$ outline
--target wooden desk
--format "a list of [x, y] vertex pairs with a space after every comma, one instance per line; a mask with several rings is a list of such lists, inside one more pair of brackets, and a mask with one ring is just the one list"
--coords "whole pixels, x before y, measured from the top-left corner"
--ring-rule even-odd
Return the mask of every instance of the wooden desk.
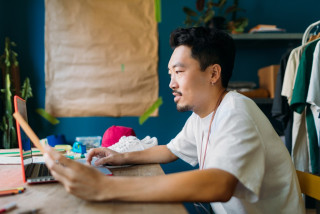
[[[18, 207], [7, 213], [18, 213], [23, 211], [38, 208], [42, 209], [39, 213], [43, 214], [46, 213], [99, 213], [119, 213], [123, 214], [130, 213], [143, 213], [152, 214], [175, 213], [179, 214], [188, 212], [181, 203], [142, 203], [108, 202], [89, 202], [78, 198], [66, 192], [62, 185], [58, 183], [31, 185], [24, 184], [22, 181], [20, 165], [0, 165], [0, 188], [21, 186], [25, 186], [26, 188], [25, 192], [21, 194], [0, 197], [0, 208], [11, 202], [16, 202]], [[148, 165], [140, 165], [123, 168], [111, 169], [115, 177], [116, 176], [147, 176], [160, 175], [164, 173], [159, 164], [152, 164]]]

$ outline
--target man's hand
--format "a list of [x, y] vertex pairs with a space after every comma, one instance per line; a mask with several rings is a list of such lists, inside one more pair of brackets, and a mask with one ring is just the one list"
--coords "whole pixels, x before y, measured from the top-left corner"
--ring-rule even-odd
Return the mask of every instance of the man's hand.
[[94, 148], [96, 149], [91, 149], [88, 153], [87, 158], [87, 162], [90, 166], [93, 158], [93, 157], [97, 157], [99, 159], [94, 162], [96, 166], [105, 164], [112, 165], [121, 165], [125, 164], [124, 155], [124, 154], [116, 152], [107, 148]]
[[[237, 178], [231, 174], [223, 170], [215, 169], [195, 170], [191, 171], [158, 176], [135, 177], [117, 176], [106, 176], [93, 168], [74, 161], [67, 158], [47, 146], [46, 151], [44, 155], [45, 161], [53, 176], [64, 185], [65, 189], [72, 194], [80, 198], [90, 201], [126, 201], [139, 202], [143, 201], [158, 202], [170, 202], [191, 201], [210, 202], [219, 201], [226, 202], [232, 197], [238, 182]], [[111, 152], [108, 149], [101, 150]], [[116, 157], [117, 153], [112, 152]]]
[[104, 165], [102, 164], [114, 165], [138, 164], [163, 163], [168, 163], [176, 160], [177, 158], [164, 144], [159, 146], [155, 146], [145, 150], [132, 152], [120, 153], [114, 151], [107, 148], [98, 148], [92, 149], [88, 152], [87, 159], [87, 164], [91, 164], [93, 157], [97, 157], [99, 159], [95, 161], [95, 165]]
[[46, 146], [45, 151], [44, 158], [47, 165], [51, 173], [58, 181], [62, 183], [67, 191], [72, 194], [78, 197], [86, 200], [95, 201], [108, 200], [108, 197], [105, 195], [110, 191], [106, 191], [110, 182], [108, 182], [109, 177], [103, 174], [97, 170], [90, 166], [85, 165], [67, 158], [60, 154], [50, 147]]

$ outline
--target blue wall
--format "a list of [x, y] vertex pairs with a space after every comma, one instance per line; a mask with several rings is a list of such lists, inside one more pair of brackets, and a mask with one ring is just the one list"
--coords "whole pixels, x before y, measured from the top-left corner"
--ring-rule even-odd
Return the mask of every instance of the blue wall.
[[[29, 123], [35, 130], [39, 137], [43, 138], [51, 134], [64, 134], [68, 142], [72, 143], [76, 136], [90, 136], [103, 135], [104, 131], [112, 125], [119, 125], [132, 127], [140, 139], [148, 135], [157, 137], [160, 144], [166, 144], [179, 132], [190, 113], [177, 113], [169, 87], [169, 77], [167, 73], [167, 64], [172, 52], [169, 46], [168, 41], [170, 32], [180, 26], [182, 27], [185, 16], [182, 10], [182, 6], [194, 7], [196, 1], [168, 0], [162, 0], [162, 22], [158, 25], [159, 29], [159, 73], [160, 89], [159, 94], [163, 99], [163, 104], [160, 109], [159, 117], [149, 119], [142, 125], [138, 125], [138, 117], [125, 117], [121, 118], [97, 117], [59, 118], [60, 124], [53, 126], [37, 114], [33, 109], [44, 108], [45, 98], [44, 69], [44, 17], [45, 11], [44, 0], [0, 0], [0, 50], [3, 50], [5, 35], [9, 37], [18, 44], [16, 50], [19, 54], [20, 67], [22, 79], [30, 76], [34, 95], [28, 102]], [[239, 14], [249, 18], [249, 24], [248, 29], [258, 24], [275, 24], [279, 27], [287, 29], [287, 32], [304, 32], [308, 25], [320, 19], [319, 13], [320, 1], [312, 0], [301, 1], [295, 0], [275, 0], [265, 1], [241, 0], [239, 6], [246, 9], [245, 13]], [[286, 50], [280, 49], [258, 49], [239, 50], [236, 60], [235, 72], [232, 80], [248, 80], [257, 81], [257, 69], [266, 65], [279, 63], [281, 55]], [[179, 160], [178, 162], [164, 166], [165, 172], [170, 172], [190, 168]]]

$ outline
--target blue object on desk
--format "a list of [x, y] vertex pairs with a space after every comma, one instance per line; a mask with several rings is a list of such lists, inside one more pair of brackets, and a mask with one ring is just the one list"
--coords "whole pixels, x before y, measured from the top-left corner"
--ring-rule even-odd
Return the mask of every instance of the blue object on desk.
[[76, 142], [73, 144], [73, 148], [72, 151], [76, 153], [78, 153], [85, 154], [86, 152], [86, 146], [84, 145], [80, 142]]
[[51, 135], [46, 137], [48, 141], [48, 144], [52, 147], [54, 147], [56, 145], [62, 145], [67, 144], [66, 141], [65, 136], [62, 134], [58, 134], [60, 135]]

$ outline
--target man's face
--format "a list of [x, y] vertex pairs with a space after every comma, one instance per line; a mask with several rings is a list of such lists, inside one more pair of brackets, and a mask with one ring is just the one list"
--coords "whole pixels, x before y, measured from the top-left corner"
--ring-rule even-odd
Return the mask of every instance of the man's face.
[[174, 101], [177, 105], [178, 111], [192, 111], [196, 112], [202, 105], [206, 103], [210, 86], [210, 76], [209, 72], [205, 71], [206, 72], [201, 71], [199, 62], [195, 59], [191, 57], [191, 48], [186, 46], [178, 46], [174, 51], [168, 64], [169, 74], [171, 76], [171, 80], [169, 86], [173, 91], [173, 95], [175, 96]]

